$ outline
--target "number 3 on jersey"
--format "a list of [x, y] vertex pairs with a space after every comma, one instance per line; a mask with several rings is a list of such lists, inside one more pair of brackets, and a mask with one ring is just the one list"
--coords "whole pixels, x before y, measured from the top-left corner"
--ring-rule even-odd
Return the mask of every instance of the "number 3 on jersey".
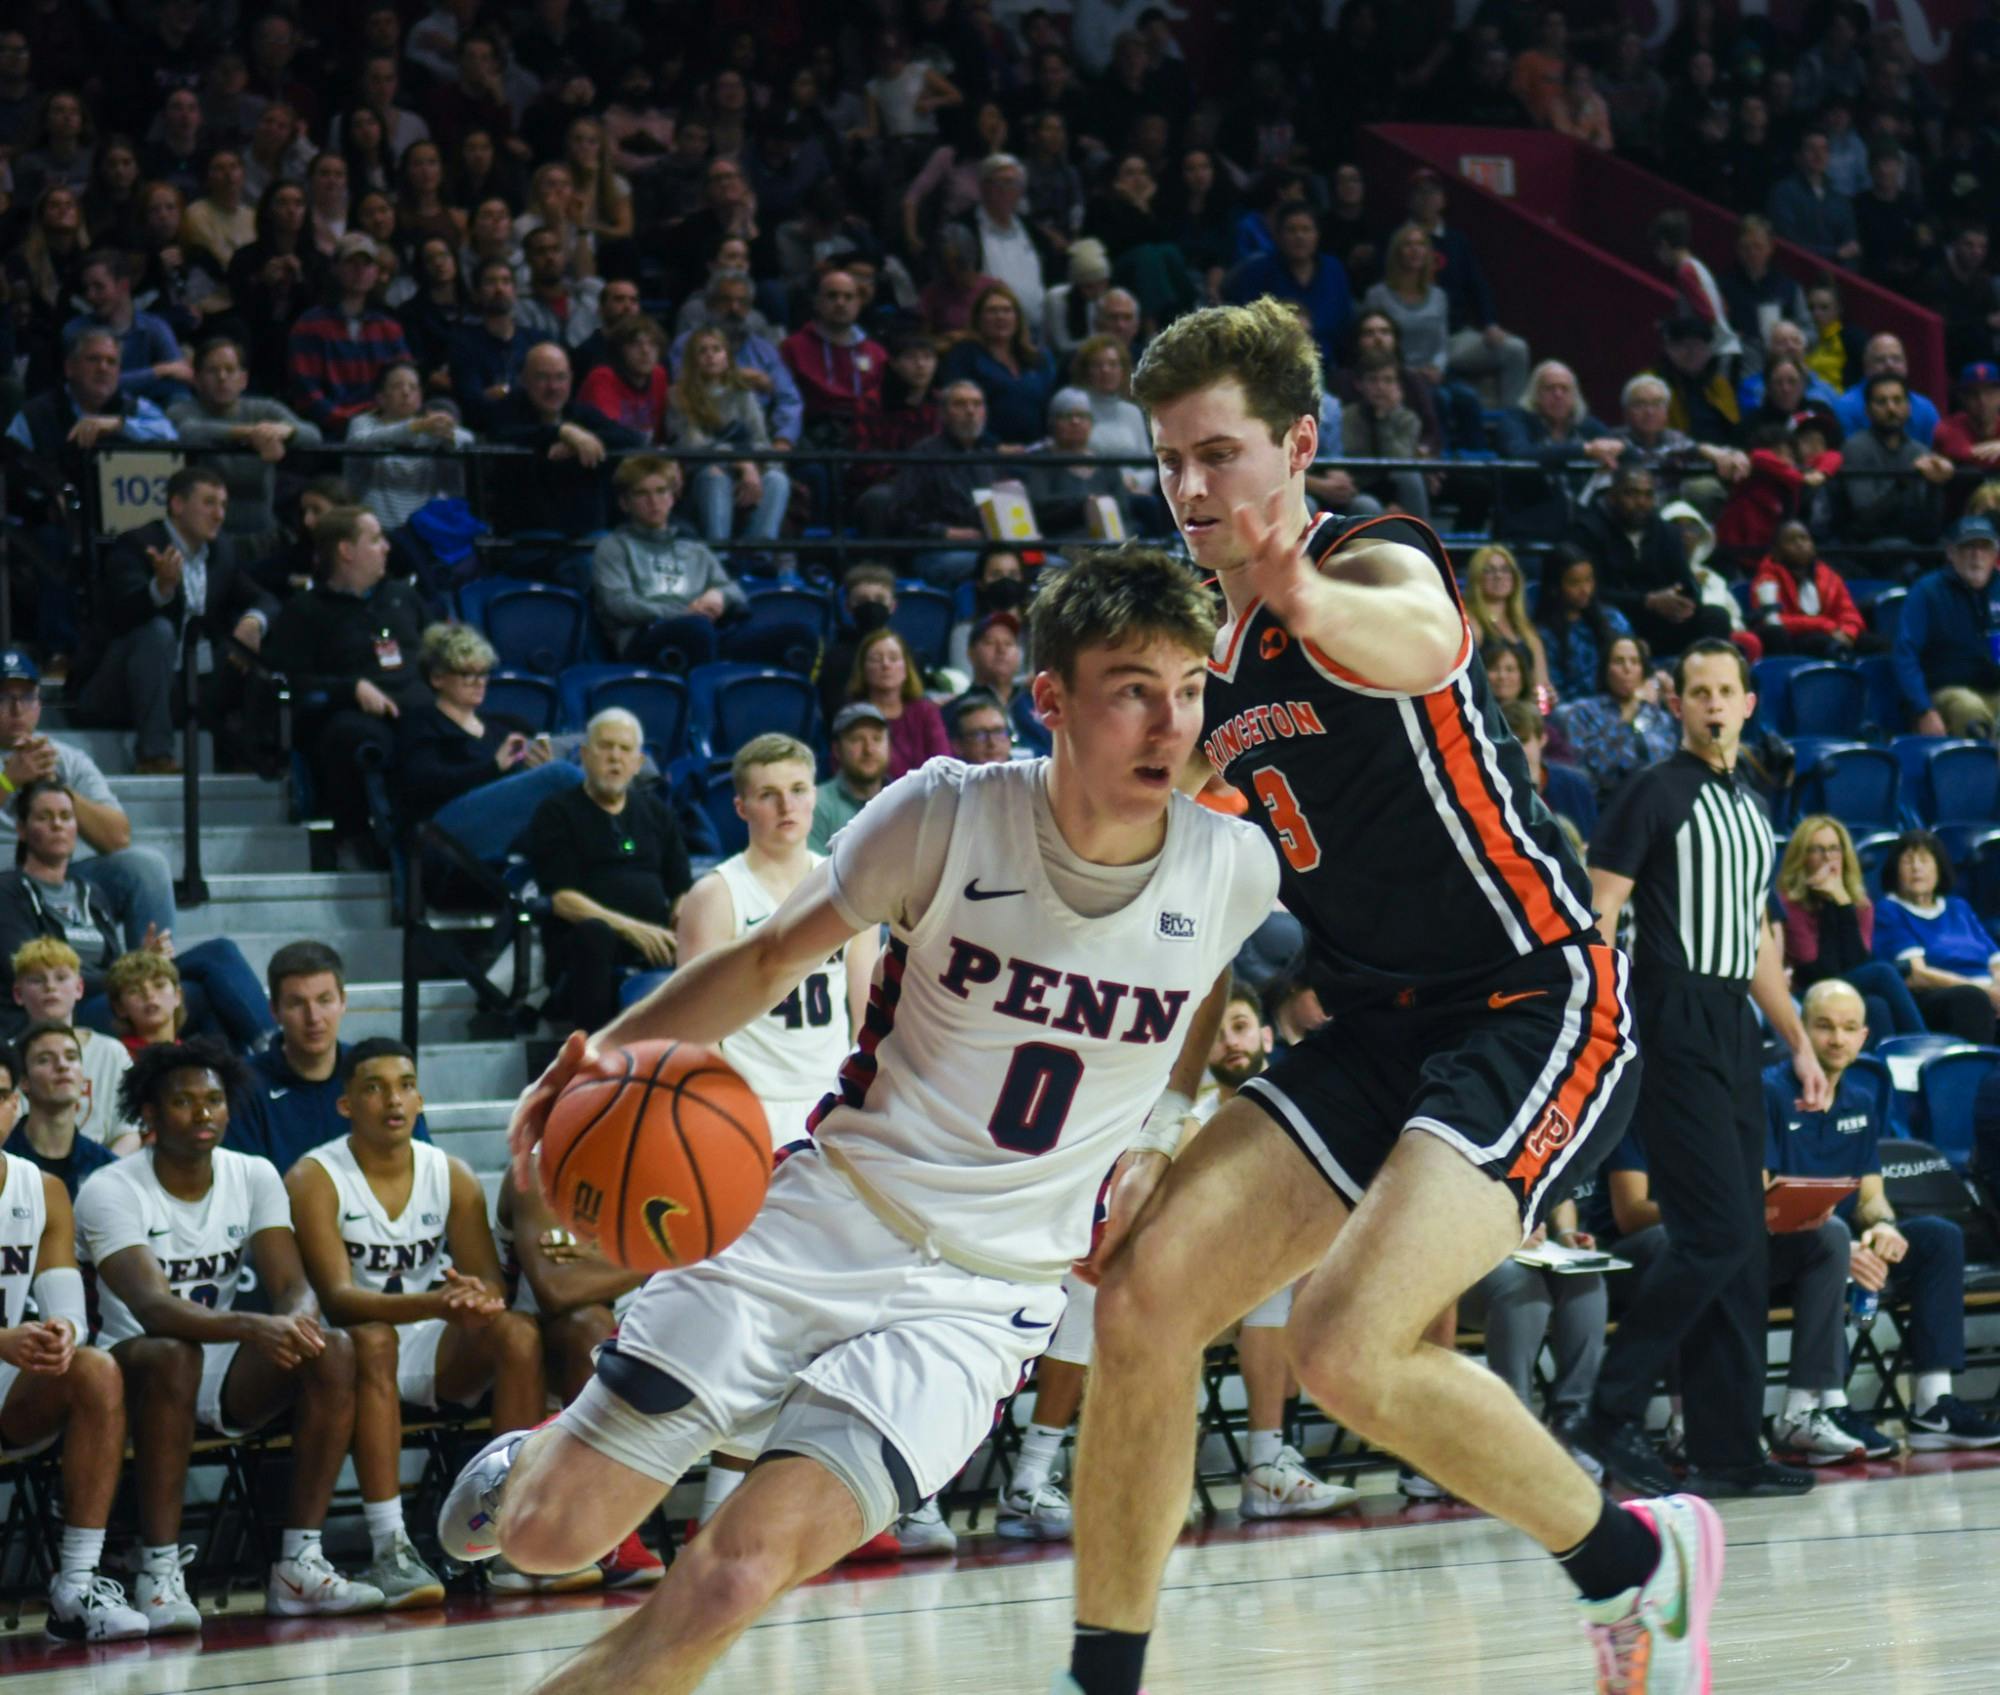
[[1317, 868], [1321, 860], [1321, 849], [1302, 811], [1288, 778], [1278, 769], [1267, 767], [1256, 772], [1253, 781], [1256, 792], [1271, 816], [1271, 824], [1288, 863], [1296, 872], [1307, 873]]

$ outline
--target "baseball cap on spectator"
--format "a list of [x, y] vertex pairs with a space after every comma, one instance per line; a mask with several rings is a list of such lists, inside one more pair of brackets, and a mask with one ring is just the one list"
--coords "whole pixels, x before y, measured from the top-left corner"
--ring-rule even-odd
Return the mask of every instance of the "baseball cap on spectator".
[[1103, 242], [1093, 237], [1083, 237], [1072, 243], [1069, 252], [1068, 275], [1073, 284], [1109, 280], [1112, 268]]
[[1972, 515], [1962, 519], [1953, 531], [1950, 539], [1952, 545], [1959, 545], [1969, 542], [1983, 542], [1990, 546], [2000, 547], [2000, 531], [1996, 529], [1990, 518], [1982, 515]]
[[874, 724], [886, 727], [888, 722], [885, 715], [876, 707], [866, 702], [855, 702], [844, 706], [837, 712], [832, 722], [831, 735], [837, 738], [857, 724]]
[[2000, 386], [2000, 365], [1990, 361], [1975, 361], [1964, 366], [1959, 373], [1959, 383], [1962, 389], [1971, 390], [1979, 388]]
[[0, 649], [0, 683], [20, 681], [39, 685], [39, 670], [27, 653], [17, 648]]
[[1835, 412], [1823, 402], [1816, 402], [1803, 407], [1789, 418], [1789, 425], [1794, 433], [1810, 428], [1820, 431], [1829, 447], [1838, 447], [1844, 439], [1844, 431]]
[[350, 231], [340, 237], [336, 244], [335, 255], [337, 260], [344, 260], [358, 254], [379, 262], [381, 253], [374, 239], [362, 232]]
[[1018, 639], [1022, 628], [1022, 619], [1015, 612], [1002, 610], [988, 613], [976, 620], [971, 628], [969, 640], [976, 641], [996, 625], [1006, 626]]
[[1090, 399], [1082, 389], [1072, 386], [1067, 386], [1057, 390], [1049, 401], [1048, 416], [1051, 421], [1060, 416], [1079, 414], [1089, 415], [1091, 411]]

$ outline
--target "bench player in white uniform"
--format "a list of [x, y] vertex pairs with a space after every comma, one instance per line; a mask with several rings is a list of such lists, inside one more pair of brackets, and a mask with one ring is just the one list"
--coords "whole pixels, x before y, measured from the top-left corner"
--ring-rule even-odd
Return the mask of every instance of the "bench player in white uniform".
[[[76, 1201], [79, 1252], [96, 1266], [101, 1346], [109, 1348], [124, 1374], [135, 1460], [142, 1551], [133, 1600], [154, 1634], [200, 1630], [201, 1618], [185, 1589], [179, 1536], [191, 1445], [199, 1428], [227, 1437], [246, 1434], [293, 1408], [293, 1475], [281, 1553], [266, 1582], [267, 1611], [278, 1616], [379, 1611], [382, 1591], [344, 1577], [325, 1560], [319, 1534], [355, 1425], [355, 1353], [346, 1336], [323, 1325], [300, 1261], [283, 1184], [267, 1160], [222, 1149], [230, 1091], [244, 1086], [246, 1068], [221, 1044], [195, 1039], [145, 1048], [126, 1075], [118, 1104], [122, 1117], [145, 1125], [153, 1144], [86, 1179]], [[246, 1255], [271, 1303], [269, 1315], [232, 1311]], [[76, 1052], [68, 1032], [44, 1027], [23, 1042], [28, 1065], [44, 1047], [60, 1057]]]
[[[44, 1629], [54, 1639], [94, 1643], [147, 1635], [147, 1619], [126, 1602], [123, 1587], [97, 1573], [117, 1484], [126, 1435], [122, 1378], [109, 1353], [82, 1344], [88, 1333], [83, 1283], [75, 1260], [73, 1215], [62, 1181], [17, 1156], [0, 1153], [0, 1457], [25, 1457], [65, 1437], [61, 1463], [64, 1516]], [[0, 1130], [8, 1130], [18, 1107], [16, 1058], [0, 1045], [0, 1075], [5, 1075]]]
[[404, 1529], [401, 1495], [402, 1402], [428, 1409], [474, 1402], [491, 1385], [494, 1428], [507, 1431], [538, 1423], [546, 1410], [539, 1330], [531, 1317], [507, 1309], [480, 1182], [465, 1163], [412, 1135], [423, 1106], [413, 1054], [398, 1040], [371, 1037], [344, 1055], [339, 1111], [353, 1126], [347, 1137], [311, 1149], [286, 1179], [305, 1267], [329, 1320], [344, 1327], [353, 1340], [359, 1388], [353, 1455], [373, 1551], [369, 1580], [382, 1589], [392, 1610], [441, 1604], [443, 1585], [421, 1562]]
[[[1217, 1016], [1231, 958], [1275, 897], [1275, 857], [1248, 828], [1175, 795], [1199, 713], [1213, 613], [1186, 567], [1158, 551], [1135, 549], [1083, 557], [1043, 590], [1033, 609], [1036, 705], [1055, 740], [1052, 759], [972, 767], [937, 758], [872, 801], [771, 920], [682, 970], [596, 1038], [603, 1047], [654, 1037], [714, 1043], [763, 1013], [837, 948], [885, 920], [893, 931], [861, 1037], [815, 1122], [815, 1144], [778, 1167], [764, 1208], [743, 1237], [715, 1259], [652, 1279], [582, 1396], [545, 1432], [493, 1442], [461, 1473], [440, 1518], [448, 1552], [554, 1570], [597, 1556], [643, 1518], [680, 1473], [724, 1437], [760, 1437], [762, 1458], [645, 1604], [542, 1685], [572, 1695], [687, 1692], [774, 1598], [843, 1556], [956, 1475], [1062, 1314], [1061, 1277], [1087, 1246], [1102, 1176], [1123, 1149], [1174, 1143], [1207, 1046], [1185, 1049], [1194, 1022]], [[577, 1034], [517, 1109], [514, 1134], [522, 1182], [555, 1092], [580, 1072], [610, 1073]], [[1178, 1107], [1148, 1116], [1175, 1072]]]

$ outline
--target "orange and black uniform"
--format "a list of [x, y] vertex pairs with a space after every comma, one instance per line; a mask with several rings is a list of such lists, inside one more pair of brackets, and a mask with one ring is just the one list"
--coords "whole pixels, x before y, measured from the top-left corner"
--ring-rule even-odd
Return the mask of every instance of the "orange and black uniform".
[[[1220, 633], [1208, 680], [1204, 747], [1211, 762], [1245, 797], [1282, 856], [1282, 898], [1309, 938], [1312, 978], [1331, 1019], [1245, 1087], [1352, 1205], [1407, 1127], [1432, 1132], [1513, 1190], [1530, 1228], [1623, 1137], [1639, 1078], [1621, 953], [1603, 945], [1595, 931], [1587, 878], [1535, 790], [1524, 757], [1492, 699], [1467, 626], [1451, 675], [1422, 696], [1383, 688], [1347, 670], [1254, 604]], [[1425, 525], [1399, 517], [1351, 521], [1322, 515], [1307, 534], [1307, 551], [1318, 562], [1353, 538], [1405, 543], [1428, 555], [1456, 601], [1457, 590], [1443, 546]]]

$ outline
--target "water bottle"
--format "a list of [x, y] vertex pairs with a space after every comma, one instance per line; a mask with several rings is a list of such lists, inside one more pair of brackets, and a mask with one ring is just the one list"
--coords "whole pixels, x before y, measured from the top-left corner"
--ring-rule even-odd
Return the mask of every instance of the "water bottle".
[[1851, 1318], [1858, 1331], [1866, 1332], [1872, 1324], [1880, 1308], [1880, 1292], [1864, 1288], [1857, 1282], [1851, 1282], [1848, 1291]]

